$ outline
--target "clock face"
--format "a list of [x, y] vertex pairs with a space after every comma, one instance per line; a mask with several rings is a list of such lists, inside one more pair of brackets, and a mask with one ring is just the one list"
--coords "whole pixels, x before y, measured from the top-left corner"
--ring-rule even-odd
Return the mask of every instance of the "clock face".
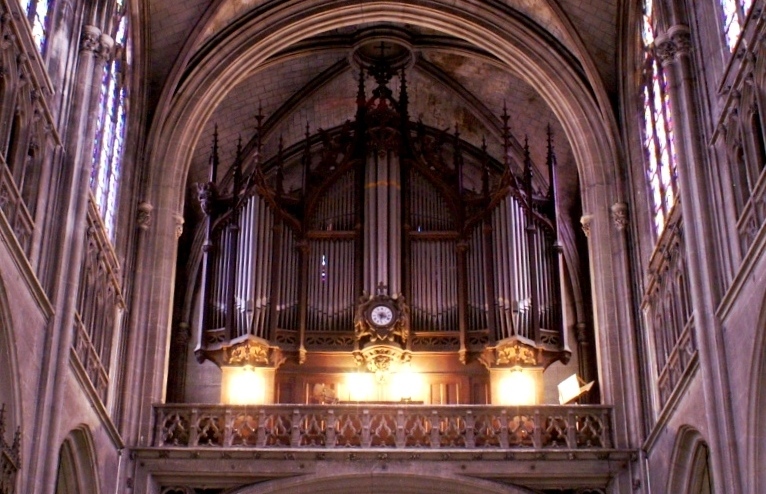
[[385, 326], [389, 325], [392, 321], [394, 316], [393, 311], [388, 306], [384, 305], [379, 305], [372, 308], [370, 312], [370, 319], [373, 324], [377, 326]]

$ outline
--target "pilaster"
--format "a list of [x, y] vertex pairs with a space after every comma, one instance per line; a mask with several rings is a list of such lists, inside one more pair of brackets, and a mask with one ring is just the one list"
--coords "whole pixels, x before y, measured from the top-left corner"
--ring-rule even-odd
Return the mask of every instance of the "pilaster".
[[689, 28], [684, 25], [675, 25], [656, 39], [656, 53], [662, 64], [668, 84], [670, 96], [673, 105], [679, 190], [685, 233], [685, 244], [692, 303], [694, 311], [694, 329], [700, 355], [700, 368], [703, 378], [707, 423], [710, 434], [710, 459], [717, 492], [742, 492], [736, 443], [732, 428], [724, 426], [733, 420], [728, 382], [727, 364], [725, 358], [725, 344], [720, 320], [715, 316], [717, 296], [714, 287], [718, 286], [710, 207], [708, 186], [703, 167], [707, 164], [696, 119], [697, 111], [693, 84], [694, 76], [690, 60], [691, 42]]

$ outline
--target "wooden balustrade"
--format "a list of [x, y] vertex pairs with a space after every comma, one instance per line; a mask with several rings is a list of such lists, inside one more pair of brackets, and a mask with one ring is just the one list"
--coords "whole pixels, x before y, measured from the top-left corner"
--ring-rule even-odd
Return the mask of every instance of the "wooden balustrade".
[[612, 448], [611, 427], [611, 407], [596, 405], [557, 406], [553, 405], [510, 407], [488, 406], [372, 405], [365, 404], [237, 406], [193, 405], [155, 405], [156, 431], [152, 446], [162, 448], [273, 448], [282, 449], [305, 448], [331, 448], [451, 449], [467, 450], [478, 449], [580, 450]]

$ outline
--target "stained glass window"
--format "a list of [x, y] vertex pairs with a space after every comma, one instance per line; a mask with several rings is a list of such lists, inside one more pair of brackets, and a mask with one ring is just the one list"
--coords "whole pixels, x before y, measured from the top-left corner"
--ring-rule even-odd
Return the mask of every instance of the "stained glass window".
[[743, 24], [752, 4], [752, 0], [720, 0], [721, 7], [724, 36], [728, 48], [733, 51], [740, 36]]
[[32, 28], [33, 37], [40, 52], [44, 53], [46, 47], [46, 43], [50, 27], [50, 19], [53, 8], [53, 0], [21, 0], [21, 7], [26, 13]]
[[644, 51], [643, 82], [642, 92], [643, 102], [643, 142], [646, 158], [646, 172], [650, 193], [654, 231], [659, 235], [664, 230], [670, 210], [677, 200], [676, 160], [671, 103], [669, 97], [667, 83], [661, 66], [653, 54], [654, 35], [651, 0], [645, 0], [644, 5], [642, 32]]
[[99, 106], [99, 114], [94, 145], [93, 162], [91, 177], [91, 187], [107, 230], [113, 238], [115, 217], [118, 201], [118, 193], [121, 174], [121, 166], [126, 128], [126, 114], [128, 98], [127, 76], [130, 60], [130, 52], [127, 15], [122, 13], [115, 36], [115, 46], [111, 60], [106, 63], [103, 72]]

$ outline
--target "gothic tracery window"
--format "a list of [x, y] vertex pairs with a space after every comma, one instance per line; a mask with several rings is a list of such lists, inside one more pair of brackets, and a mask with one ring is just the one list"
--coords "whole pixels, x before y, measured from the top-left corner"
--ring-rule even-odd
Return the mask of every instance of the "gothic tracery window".
[[740, 36], [745, 18], [751, 7], [752, 0], [720, 0], [723, 29], [724, 36], [726, 44], [730, 51], [733, 51]]
[[33, 37], [37, 46], [41, 53], [44, 53], [49, 32], [51, 19], [51, 15], [53, 11], [53, 1], [49, 0], [20, 0], [21, 6], [26, 13], [32, 28]]
[[653, 53], [654, 38], [652, 0], [645, 0], [644, 5], [644, 12], [642, 30], [644, 57], [642, 88], [643, 110], [643, 142], [646, 159], [646, 170], [651, 199], [653, 225], [655, 233], [659, 235], [664, 229], [669, 214], [677, 198], [676, 160], [671, 103], [669, 97], [666, 79], [661, 66]]
[[121, 165], [126, 129], [126, 117], [128, 100], [127, 75], [130, 63], [130, 49], [128, 19], [120, 1], [117, 5], [120, 12], [120, 17], [115, 37], [115, 46], [111, 56], [104, 68], [99, 103], [99, 114], [93, 154], [93, 164], [91, 176], [91, 187], [106, 228], [110, 235], [114, 235], [114, 223], [118, 200], [118, 193], [121, 174]]

